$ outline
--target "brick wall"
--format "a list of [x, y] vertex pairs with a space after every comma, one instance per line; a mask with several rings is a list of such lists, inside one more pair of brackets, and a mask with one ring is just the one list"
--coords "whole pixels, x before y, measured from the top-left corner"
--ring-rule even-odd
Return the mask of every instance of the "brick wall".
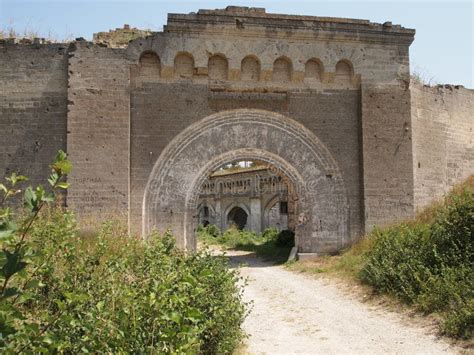
[[121, 50], [101, 47], [85, 42], [77, 42], [71, 50], [69, 59], [68, 120], [68, 128], [67, 147], [74, 169], [70, 177], [71, 186], [68, 192], [68, 205], [83, 219], [101, 220], [111, 215], [117, 215], [127, 222], [128, 206], [129, 147], [129, 68]]
[[384, 225], [412, 217], [414, 211], [413, 178], [412, 134], [410, 104], [410, 90], [399, 86], [381, 86], [362, 85], [362, 118], [363, 166], [365, 221], [366, 230], [370, 230], [374, 225]]
[[309, 129], [322, 141], [336, 161], [343, 175], [344, 182], [347, 190], [350, 207], [350, 236], [354, 241], [364, 232], [363, 220], [362, 187], [361, 166], [362, 162], [361, 145], [360, 90], [329, 90], [322, 92], [299, 92], [289, 93], [289, 103], [288, 116], [297, 120], [303, 124]]
[[133, 87], [131, 93], [131, 168], [130, 173], [131, 181], [131, 218], [132, 230], [141, 233], [142, 206], [145, 187], [154, 164], [165, 147], [175, 136], [189, 125], [214, 112], [208, 106], [207, 87], [197, 85], [144, 83], [138, 87]]
[[421, 209], [435, 199], [440, 197], [451, 188], [454, 184], [458, 183], [474, 173], [474, 91], [455, 86], [425, 87], [415, 83], [411, 88], [411, 97], [413, 129], [414, 160], [413, 158], [415, 205], [416, 209]]
[[38, 183], [47, 184], [46, 179], [50, 172], [49, 166], [58, 149], [66, 150], [67, 80], [67, 45], [60, 44], [48, 45], [19, 45], [0, 44], [0, 173], [2, 177], [13, 172], [17, 172], [28, 175], [33, 185]]

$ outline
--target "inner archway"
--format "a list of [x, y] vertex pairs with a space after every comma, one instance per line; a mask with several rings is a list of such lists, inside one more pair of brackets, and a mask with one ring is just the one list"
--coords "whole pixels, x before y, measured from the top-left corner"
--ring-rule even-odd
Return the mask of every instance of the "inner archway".
[[197, 224], [196, 210], [198, 205], [199, 190], [210, 173], [226, 162], [241, 160], [259, 160], [277, 168], [290, 179], [298, 194], [298, 207], [295, 231], [297, 248], [300, 253], [327, 253], [336, 251], [347, 245], [349, 238], [348, 200], [341, 172], [331, 154], [316, 136], [302, 125], [287, 117], [267, 111], [242, 109], [222, 112], [210, 116], [188, 127], [167, 146], [156, 163], [150, 176], [145, 193], [143, 207], [143, 232], [146, 236], [153, 228], [162, 231], [170, 229], [177, 238], [178, 245], [184, 248], [196, 249], [195, 231]]
[[230, 226], [235, 226], [237, 229], [242, 230], [246, 227], [247, 223], [247, 220], [248, 216], [244, 209], [240, 207], [236, 206], [231, 209], [227, 216], [227, 224]]
[[[225, 163], [207, 177], [199, 190], [198, 207], [198, 224], [205, 228], [204, 222], [214, 225], [219, 230], [223, 232], [228, 229], [234, 227], [259, 234], [270, 228], [274, 228], [279, 231], [288, 229], [294, 232], [296, 216], [296, 211], [298, 196], [291, 180], [277, 167], [258, 160], [233, 160]], [[213, 210], [212, 216], [206, 216], [203, 212], [203, 205]], [[268, 209], [270, 205], [278, 207], [268, 219]], [[245, 219], [241, 211], [245, 212]], [[239, 211], [233, 209], [239, 207]]]

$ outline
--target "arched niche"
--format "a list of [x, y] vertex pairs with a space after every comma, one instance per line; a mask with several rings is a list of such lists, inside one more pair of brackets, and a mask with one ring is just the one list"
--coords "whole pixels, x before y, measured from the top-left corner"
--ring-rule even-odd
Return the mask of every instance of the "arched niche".
[[[205, 228], [208, 224], [215, 224], [216, 212], [212, 204], [208, 203], [205, 200], [204, 202], [200, 203], [197, 208], [197, 212], [198, 224], [202, 224]], [[206, 223], [203, 222], [208, 222]]]
[[142, 53], [139, 59], [139, 64], [138, 68], [139, 76], [142, 81], [151, 80], [155, 78], [159, 78], [161, 70], [161, 62], [159, 56], [155, 52], [151, 51], [147, 51]]
[[210, 57], [208, 63], [208, 75], [209, 79], [214, 80], [227, 80], [228, 76], [228, 60], [222, 55], [218, 54]]
[[350, 83], [352, 79], [353, 73], [353, 66], [351, 62], [348, 60], [344, 59], [339, 61], [336, 65], [335, 80], [340, 83]]
[[308, 81], [315, 81], [319, 82], [322, 80], [322, 76], [324, 71], [324, 68], [322, 63], [319, 59], [313, 58], [307, 61], [305, 65], [305, 80]]
[[273, 73], [272, 77], [273, 81], [278, 82], [290, 82], [292, 78], [292, 70], [293, 72], [292, 64], [290, 59], [285, 57], [281, 57], [277, 59], [276, 59], [273, 66]]
[[241, 80], [246, 81], [259, 81], [260, 77], [260, 63], [258, 59], [256, 57], [252, 56], [247, 56], [242, 60], [241, 65]]
[[250, 221], [250, 210], [245, 205], [241, 204], [231, 204], [226, 210], [224, 216], [226, 223], [226, 229], [231, 227], [233, 223], [241, 230], [246, 229]]
[[175, 58], [174, 61], [174, 73], [176, 78], [190, 78], [193, 76], [194, 72], [194, 59], [192, 55], [188, 53], [178, 53]]

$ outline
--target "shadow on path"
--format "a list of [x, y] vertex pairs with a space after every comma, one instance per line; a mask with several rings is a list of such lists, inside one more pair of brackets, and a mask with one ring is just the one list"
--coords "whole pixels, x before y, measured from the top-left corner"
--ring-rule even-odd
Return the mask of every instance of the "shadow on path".
[[231, 268], [247, 267], [252, 268], [256, 268], [271, 267], [276, 266], [275, 261], [266, 261], [260, 257], [254, 252], [249, 251], [229, 250], [224, 251], [218, 250], [214, 250], [213, 254], [221, 256], [228, 258], [229, 262]]

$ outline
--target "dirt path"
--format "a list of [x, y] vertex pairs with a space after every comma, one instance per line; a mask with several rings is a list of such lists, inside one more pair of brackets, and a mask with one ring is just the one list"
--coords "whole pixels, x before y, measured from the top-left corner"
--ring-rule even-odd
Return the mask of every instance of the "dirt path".
[[275, 266], [265, 263], [251, 255], [240, 252], [230, 252], [232, 265], [244, 264], [241, 269], [241, 274], [248, 279], [249, 283], [245, 290], [244, 296], [246, 301], [253, 301], [253, 310], [244, 324], [245, 331], [250, 335], [243, 353], [258, 354], [419, 354], [458, 353], [457, 349], [418, 326], [410, 325], [395, 313], [366, 304], [344, 293], [333, 281], [313, 278], [288, 271], [280, 266]]

